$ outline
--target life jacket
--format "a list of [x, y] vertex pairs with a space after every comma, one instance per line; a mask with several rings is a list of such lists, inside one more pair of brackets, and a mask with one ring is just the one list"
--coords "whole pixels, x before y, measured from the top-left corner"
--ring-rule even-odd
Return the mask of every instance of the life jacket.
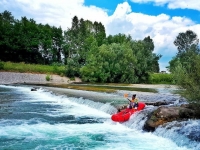
[[132, 99], [131, 102], [134, 103], [138, 103], [138, 99], [136, 98], [134, 99]]

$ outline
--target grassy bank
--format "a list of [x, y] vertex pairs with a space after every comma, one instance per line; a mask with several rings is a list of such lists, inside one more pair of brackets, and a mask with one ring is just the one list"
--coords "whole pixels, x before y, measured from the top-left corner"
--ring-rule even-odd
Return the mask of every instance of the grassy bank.
[[63, 76], [64, 76], [65, 72], [65, 66], [61, 66], [54, 64], [56, 65], [47, 65], [31, 64], [27, 64], [22, 62], [22, 63], [5, 62], [0, 62], [0, 70], [5, 71], [17, 72], [24, 73], [35, 73], [52, 74], [57, 74]]

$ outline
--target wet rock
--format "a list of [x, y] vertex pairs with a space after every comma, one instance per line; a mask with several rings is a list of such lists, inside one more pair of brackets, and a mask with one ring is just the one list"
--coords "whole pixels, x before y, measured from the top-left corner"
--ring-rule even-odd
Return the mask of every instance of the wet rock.
[[37, 89], [35, 88], [31, 88], [31, 91], [37, 91]]
[[173, 121], [178, 120], [193, 119], [200, 119], [200, 113], [199, 111], [200, 105], [188, 104], [187, 105], [183, 105], [179, 107], [174, 107], [176, 106], [170, 107], [162, 106], [157, 109], [150, 114], [149, 115], [147, 120], [144, 125], [143, 129], [147, 131], [154, 131], [156, 127], [157, 127], [166, 123], [169, 122]]
[[173, 104], [173, 102], [159, 101], [155, 102], [145, 102], [146, 105], [150, 105], [157, 106], [166, 105]]

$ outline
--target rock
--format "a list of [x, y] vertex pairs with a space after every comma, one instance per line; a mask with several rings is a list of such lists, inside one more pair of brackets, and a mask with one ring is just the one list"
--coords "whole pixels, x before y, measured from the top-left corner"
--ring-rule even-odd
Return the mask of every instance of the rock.
[[147, 120], [144, 125], [143, 129], [147, 131], [154, 131], [156, 128], [157, 127], [166, 123], [169, 122], [176, 120], [181, 120], [179, 121], [186, 119], [194, 119], [194, 118], [198, 119], [200, 118], [199, 105], [189, 104], [187, 105], [183, 105], [179, 107], [174, 107], [176, 106], [170, 107], [162, 106], [158, 108], [158, 109], [154, 111], [150, 114], [149, 115]]
[[159, 101], [155, 102], [145, 102], [146, 105], [150, 105], [157, 106], [166, 105], [173, 104], [173, 102]]
[[36, 88], [32, 88], [31, 91], [37, 91], [37, 89]]

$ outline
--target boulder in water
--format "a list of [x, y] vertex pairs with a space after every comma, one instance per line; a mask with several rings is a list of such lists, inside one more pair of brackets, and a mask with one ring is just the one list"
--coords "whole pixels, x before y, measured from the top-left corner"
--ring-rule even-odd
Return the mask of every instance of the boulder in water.
[[158, 108], [158, 109], [154, 111], [150, 114], [149, 115], [147, 121], [146, 121], [144, 126], [144, 130], [149, 131], [154, 131], [156, 127], [157, 127], [166, 123], [169, 122], [173, 121], [178, 120], [193, 119], [200, 119], [200, 113], [199, 111], [200, 105], [192, 104], [187, 104], [179, 107], [173, 106], [174, 107], [170, 107], [162, 106]]

